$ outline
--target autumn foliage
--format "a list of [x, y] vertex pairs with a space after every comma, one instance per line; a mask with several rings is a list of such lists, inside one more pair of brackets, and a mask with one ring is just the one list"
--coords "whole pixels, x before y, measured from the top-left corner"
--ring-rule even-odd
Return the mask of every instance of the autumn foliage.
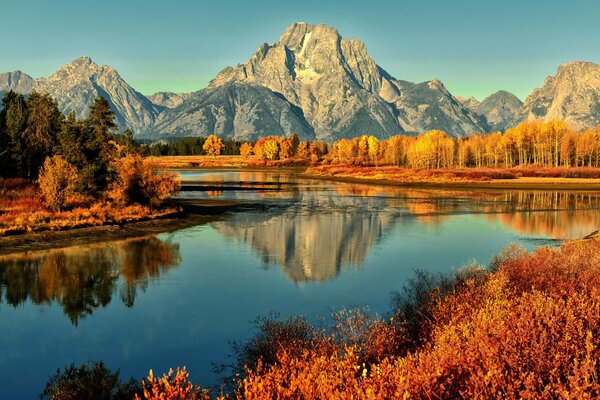
[[178, 368], [173, 376], [173, 369], [159, 378], [154, 377], [153, 371], [150, 370], [148, 377], [141, 381], [143, 396], [136, 395], [134, 400], [209, 400], [211, 397], [189, 381], [189, 374], [185, 368]]
[[40, 171], [38, 182], [42, 193], [49, 207], [56, 211], [60, 211], [66, 204], [68, 196], [73, 195], [77, 184], [78, 176], [76, 168], [58, 155], [46, 159]]
[[[240, 381], [235, 396], [240, 399], [285, 398], [325, 399], [330, 398], [351, 399], [409, 398], [420, 399], [447, 398], [524, 398], [546, 399], [559, 398], [597, 398], [600, 394], [598, 375], [600, 346], [600, 241], [570, 242], [559, 249], [542, 248], [531, 254], [512, 246], [495, 260], [491, 270], [473, 270], [457, 279], [452, 285], [436, 286], [426, 292], [428, 301], [414, 303], [412, 318], [419, 317], [419, 329], [416, 337], [408, 333], [409, 315], [400, 309], [389, 319], [370, 319], [351, 315], [340, 325], [352, 335], [341, 341], [339, 335], [316, 335], [316, 342], [306, 346], [301, 352], [281, 346], [275, 361], [257, 363], [248, 367], [246, 377]], [[362, 334], [369, 340], [360, 340]]]
[[149, 162], [145, 161], [142, 157], [136, 154], [130, 154], [114, 162], [114, 168], [116, 172], [116, 178], [110, 188], [109, 195], [115, 202], [126, 205], [135, 203], [152, 207], [157, 207], [166, 199], [178, 191], [179, 185], [174, 174], [165, 172], [159, 172], [155, 166]]
[[203, 150], [208, 154], [215, 157], [221, 154], [221, 152], [225, 146], [222, 140], [218, 136], [214, 135], [210, 135], [206, 140], [203, 145]]

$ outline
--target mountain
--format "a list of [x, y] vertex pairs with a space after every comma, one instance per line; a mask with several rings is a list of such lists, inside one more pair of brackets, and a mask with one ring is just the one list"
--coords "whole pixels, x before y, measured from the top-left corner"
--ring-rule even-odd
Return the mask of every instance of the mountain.
[[488, 127], [490, 131], [503, 131], [517, 124], [517, 118], [524, 103], [512, 93], [505, 91], [499, 91], [486, 98], [474, 108], [474, 111], [485, 119], [485, 123]]
[[455, 96], [455, 97], [459, 102], [472, 111], [475, 111], [477, 107], [480, 103], [476, 98], [472, 96], [468, 98], [467, 98], [460, 96]]
[[152, 103], [160, 107], [169, 108], [175, 108], [183, 103], [183, 101], [190, 97], [192, 93], [184, 93], [162, 92], [159, 92], [147, 97]]
[[302, 110], [286, 101], [283, 96], [259, 85], [231, 83], [222, 86], [210, 88], [194, 93], [179, 106], [174, 109], [165, 109], [160, 115], [156, 123], [155, 132], [167, 132], [175, 136], [206, 136], [213, 133], [221, 137], [239, 140], [255, 140], [263, 134], [277, 135], [282, 136], [297, 133], [302, 140], [315, 140], [314, 130], [304, 117]]
[[547, 77], [542, 87], [536, 89], [526, 98], [519, 116], [519, 120], [541, 119], [545, 120], [556, 119], [565, 119], [574, 129], [581, 129], [600, 125], [600, 66], [590, 62], [569, 62], [558, 67], [556, 75]]
[[477, 116], [452, 96], [440, 81], [436, 80], [417, 84], [395, 79], [381, 68], [368, 54], [364, 43], [354, 38], [349, 40], [342, 37], [335, 29], [325, 25], [312, 25], [304, 23], [297, 23], [287, 28], [277, 43], [262, 44], [246, 64], [224, 68], [209, 85], [208, 91], [233, 83], [263, 86], [280, 95], [283, 100], [302, 110], [304, 116], [313, 128], [318, 139], [328, 140], [365, 134], [387, 137], [395, 134], [420, 132], [432, 129], [442, 129], [455, 136], [462, 136], [485, 131]]
[[34, 79], [28, 75], [20, 71], [13, 71], [15, 72], [0, 73], [0, 107], [2, 104], [2, 97], [5, 92], [12, 90], [16, 92], [23, 93], [29, 93], [34, 85]]
[[117, 71], [106, 65], [98, 66], [88, 57], [81, 57], [64, 66], [48, 78], [40, 78], [33, 80], [27, 75], [17, 72], [0, 75], [0, 91], [14, 90], [27, 95], [33, 90], [50, 94], [58, 101], [59, 107], [63, 113], [68, 114], [74, 112], [78, 118], [85, 118], [94, 99], [99, 96], [106, 98], [115, 114], [117, 122], [122, 129], [129, 127], [137, 133], [143, 133], [152, 127], [161, 109], [141, 94], [136, 91], [123, 80]]

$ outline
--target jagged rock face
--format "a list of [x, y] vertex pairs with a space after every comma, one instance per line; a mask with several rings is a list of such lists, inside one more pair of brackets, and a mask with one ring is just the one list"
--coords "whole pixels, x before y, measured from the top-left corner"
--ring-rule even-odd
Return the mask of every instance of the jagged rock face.
[[477, 107], [480, 103], [476, 98], [472, 96], [468, 98], [467, 98], [460, 96], [455, 96], [456, 99], [463, 105], [472, 111], [475, 111]]
[[152, 126], [159, 112], [158, 108], [144, 96], [136, 91], [121, 78], [117, 71], [107, 66], [98, 66], [88, 57], [81, 57], [63, 67], [47, 79], [39, 79], [35, 81], [34, 90], [49, 93], [58, 101], [60, 109], [66, 114], [74, 111], [78, 118], [86, 118], [89, 114], [89, 107], [97, 96], [103, 96], [110, 104], [116, 116], [117, 122], [121, 128], [130, 127], [136, 134], [143, 133]]
[[[211, 224], [221, 235], [247, 243], [265, 263], [279, 265], [290, 280], [296, 283], [324, 282], [337, 276], [342, 269], [357, 268], [364, 262], [371, 248], [375, 245], [391, 230], [395, 227], [400, 218], [400, 211], [383, 211], [388, 205], [383, 197], [349, 197], [327, 196], [320, 192], [304, 192], [295, 200], [299, 206], [293, 206], [281, 213], [240, 213], [224, 221]], [[346, 208], [348, 212], [328, 212], [335, 202], [335, 209]]]
[[150, 96], [147, 96], [150, 101], [157, 106], [165, 108], [175, 108], [182, 104], [185, 100], [191, 96], [191, 93], [184, 93], [162, 92], [158, 92]]
[[15, 72], [0, 73], [0, 90], [6, 92], [12, 90], [16, 92], [23, 93], [29, 93], [34, 85], [34, 79], [28, 75], [20, 71], [13, 71]]
[[519, 117], [520, 120], [539, 119], [547, 120], [556, 119], [566, 120], [574, 129], [582, 129], [599, 125], [600, 121], [600, 65], [588, 62], [569, 62], [558, 67], [556, 75], [547, 77], [542, 87], [534, 90], [526, 99]]
[[498, 91], [485, 99], [475, 107], [475, 111], [485, 119], [485, 122], [491, 131], [505, 131], [506, 129], [516, 125], [518, 116], [524, 103], [514, 95], [506, 91]]
[[34, 79], [28, 75], [20, 71], [13, 71], [15, 72], [0, 73], [0, 106], [2, 106], [2, 98], [3, 94], [11, 90], [20, 93], [25, 94], [30, 92], [34, 84]]
[[289, 103], [279, 95], [264, 87], [256, 85], [231, 83], [218, 87], [214, 87], [194, 93], [177, 108], [164, 110], [157, 121], [155, 131], [161, 133], [167, 133], [177, 136], [206, 136], [213, 134], [226, 138], [252, 141], [263, 135], [291, 136], [296, 132], [302, 140], [315, 140], [314, 132], [311, 126], [305, 119], [301, 109]]
[[117, 122], [121, 129], [130, 128], [137, 134], [143, 133], [152, 127], [160, 109], [144, 96], [137, 92], [122, 79], [117, 71], [107, 66], [98, 66], [88, 57], [81, 57], [64, 66], [48, 78], [39, 78], [34, 80], [30, 77], [19, 72], [0, 75], [0, 91], [14, 90], [23, 94], [27, 94], [34, 90], [40, 92], [49, 94], [56, 99], [62, 112], [66, 114], [74, 112], [78, 118], [86, 118], [89, 114], [89, 107], [98, 96], [103, 96], [110, 104], [115, 114]]
[[224, 69], [210, 84], [209, 88], [215, 88], [231, 82], [251, 83], [267, 87], [273, 91], [282, 94], [286, 100], [302, 109], [306, 118], [314, 128], [318, 139], [328, 139], [366, 134], [372, 134], [382, 137], [409, 132], [420, 132], [431, 129], [443, 129], [456, 136], [461, 136], [486, 130], [476, 116], [453, 97], [438, 80], [419, 84], [396, 80], [379, 67], [367, 53], [365, 45], [357, 39], [346, 40], [334, 29], [324, 25], [312, 25], [300, 23], [291, 26], [284, 32], [278, 43], [262, 45], [246, 64]]

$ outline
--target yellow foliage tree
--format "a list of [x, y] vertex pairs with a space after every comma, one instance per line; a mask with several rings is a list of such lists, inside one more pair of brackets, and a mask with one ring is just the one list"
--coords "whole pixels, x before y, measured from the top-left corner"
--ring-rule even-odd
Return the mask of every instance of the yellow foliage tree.
[[54, 210], [59, 211], [65, 206], [68, 196], [74, 193], [78, 177], [77, 169], [59, 155], [47, 157], [40, 171], [38, 182], [42, 193], [49, 207]]
[[218, 156], [221, 152], [225, 146], [222, 140], [217, 136], [213, 134], [209, 136], [206, 140], [203, 145], [203, 150], [208, 154], [214, 157]]
[[264, 146], [264, 154], [266, 159], [270, 160], [274, 160], [278, 158], [279, 156], [279, 144], [276, 138], [268, 138], [265, 143]]
[[251, 144], [247, 142], [244, 142], [240, 147], [240, 154], [243, 159], [248, 159], [252, 153], [253, 152], [253, 148]]

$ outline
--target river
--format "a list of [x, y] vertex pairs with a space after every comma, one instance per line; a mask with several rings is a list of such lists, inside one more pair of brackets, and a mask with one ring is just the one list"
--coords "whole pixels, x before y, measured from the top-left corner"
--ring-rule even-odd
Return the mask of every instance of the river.
[[157, 374], [179, 365], [186, 365], [194, 382], [206, 385], [219, 381], [211, 371], [211, 362], [223, 362], [231, 340], [244, 340], [254, 332], [250, 321], [273, 312], [283, 315], [302, 314], [315, 321], [330, 314], [331, 310], [347, 307], [368, 307], [374, 314], [388, 312], [390, 293], [400, 290], [417, 269], [448, 274], [472, 262], [487, 265], [491, 258], [512, 242], [531, 250], [540, 245], [559, 245], [563, 240], [582, 237], [600, 228], [600, 194], [592, 192], [491, 190], [467, 191], [399, 188], [301, 179], [289, 172], [216, 171], [181, 171], [187, 189], [180, 194], [181, 198], [235, 200], [246, 206], [217, 221], [165, 234], [44, 251], [36, 251], [0, 257], [0, 399], [37, 398], [50, 374], [60, 367], [89, 360], [103, 360], [112, 369], [120, 368], [122, 377], [144, 377], [151, 367]]

